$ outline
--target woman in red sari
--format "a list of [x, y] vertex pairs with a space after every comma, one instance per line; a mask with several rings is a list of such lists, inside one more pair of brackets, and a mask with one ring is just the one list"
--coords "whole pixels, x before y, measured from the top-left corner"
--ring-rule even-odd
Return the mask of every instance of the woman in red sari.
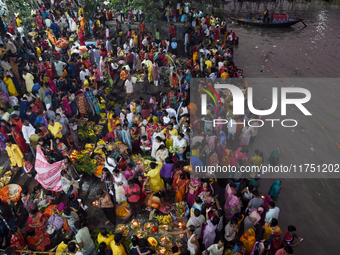
[[175, 179], [173, 181], [173, 185], [174, 189], [176, 192], [175, 201], [178, 202], [184, 201], [185, 194], [188, 192], [188, 186], [189, 180], [186, 174], [179, 174], [181, 175], [177, 175]]
[[29, 212], [29, 216], [27, 222], [28, 222], [28, 226], [26, 228], [26, 232], [27, 232], [31, 229], [35, 229], [38, 231], [45, 231], [46, 227], [46, 223], [47, 219], [45, 215], [43, 213], [39, 212], [36, 211], [38, 210], [32, 210]]
[[41, 15], [40, 14], [36, 16], [37, 26], [38, 24], [39, 30], [43, 27], [43, 20]]
[[25, 240], [21, 233], [20, 232], [18, 227], [16, 226], [11, 229], [11, 234], [12, 234], [10, 242], [11, 247], [15, 250], [17, 255], [23, 253], [18, 251], [26, 250], [28, 249], [27, 244], [26, 246]]
[[80, 46], [85, 46], [85, 40], [86, 42], [84, 35], [83, 30], [79, 29], [78, 32], [78, 34]]
[[25, 140], [21, 134], [20, 129], [19, 127], [13, 124], [11, 126], [11, 133], [14, 140], [19, 147], [22, 152], [26, 152], [29, 149], [27, 144]]
[[48, 59], [45, 63], [46, 69], [47, 74], [51, 81], [53, 80], [55, 74], [52, 62], [51, 63]]
[[152, 135], [158, 127], [158, 125], [154, 123], [153, 124], [153, 119], [149, 118], [151, 119], [149, 120], [147, 125], [146, 126], [146, 133], [148, 134], [148, 138], [149, 140], [151, 139]]
[[46, 246], [50, 245], [50, 239], [49, 234], [43, 232], [35, 229], [31, 229], [28, 231], [28, 235], [27, 242], [30, 249], [30, 250], [37, 251], [45, 251], [46, 247]]
[[132, 127], [130, 131], [131, 136], [132, 140], [132, 143], [134, 151], [140, 151], [140, 130], [136, 123], [135, 122], [132, 126]]

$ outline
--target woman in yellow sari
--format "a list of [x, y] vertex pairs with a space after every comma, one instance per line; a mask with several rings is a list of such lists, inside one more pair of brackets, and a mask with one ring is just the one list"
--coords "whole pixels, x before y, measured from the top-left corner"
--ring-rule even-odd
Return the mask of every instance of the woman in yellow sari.
[[247, 230], [243, 233], [243, 234], [240, 239], [243, 243], [247, 253], [251, 253], [251, 252], [256, 241], [255, 235], [255, 231], [251, 228]]
[[14, 84], [12, 78], [8, 77], [7, 73], [5, 72], [4, 71], [4, 76], [3, 80], [6, 85], [7, 85], [8, 91], [11, 96], [17, 96], [20, 94], [18, 94]]
[[[264, 226], [263, 225], [264, 233], [263, 238], [267, 240], [269, 240], [271, 235], [275, 233], [280, 233], [281, 236], [282, 232], [279, 226], [278, 225], [278, 220], [274, 218], [273, 218], [271, 222], [271, 223], [266, 222]], [[275, 229], [275, 230], [272, 229], [276, 228]]]
[[175, 201], [178, 202], [184, 201], [185, 194], [188, 193], [188, 186], [189, 180], [186, 174], [181, 174], [176, 176], [173, 182], [173, 186], [175, 191], [176, 191]]
[[115, 114], [112, 109], [110, 109], [107, 114], [108, 126], [108, 132], [113, 132], [113, 130], [115, 130], [117, 124], [116, 123]]

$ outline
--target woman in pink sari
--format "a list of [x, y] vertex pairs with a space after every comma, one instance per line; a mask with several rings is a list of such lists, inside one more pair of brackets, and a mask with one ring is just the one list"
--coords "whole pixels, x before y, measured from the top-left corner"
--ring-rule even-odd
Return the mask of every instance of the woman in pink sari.
[[84, 35], [83, 30], [79, 29], [78, 32], [78, 34], [80, 46], [85, 46], [85, 40], [86, 42]]
[[226, 199], [224, 207], [225, 215], [225, 220], [229, 222], [233, 217], [235, 214], [241, 211], [241, 203], [239, 198], [234, 195], [235, 194], [235, 190], [229, 186], [231, 185], [229, 183], [226, 187], [225, 194], [225, 199]]
[[38, 143], [36, 152], [35, 169], [37, 173], [36, 177], [35, 178], [42, 186], [44, 188], [51, 191], [58, 192], [62, 191], [61, 178], [60, 172], [62, 168], [63, 168], [65, 164], [64, 160], [59, 161], [55, 162], [52, 164], [48, 163], [39, 143]]
[[231, 158], [231, 162], [230, 164], [231, 166], [235, 166], [235, 167], [237, 166], [237, 162], [239, 159], [243, 159], [245, 160], [247, 159], [246, 152], [247, 154], [248, 150], [246, 150], [241, 147], [239, 148], [234, 152], [234, 156]]
[[48, 59], [45, 63], [46, 67], [46, 70], [47, 74], [51, 81], [53, 80], [55, 74], [52, 62], [51, 63]]
[[69, 101], [68, 102], [67, 94], [64, 94], [62, 98], [62, 103], [64, 111], [65, 109], [65, 114], [68, 115], [72, 113], [72, 112]]
[[132, 140], [133, 149], [136, 151], [140, 151], [140, 130], [138, 126], [136, 125], [138, 124], [133, 124], [131, 130], [130, 128], [130, 132]]
[[194, 205], [195, 200], [194, 200], [196, 196], [200, 193], [201, 183], [201, 182], [200, 178], [196, 177], [192, 177], [190, 180], [189, 185], [189, 190], [187, 200], [188, 206], [191, 207]]

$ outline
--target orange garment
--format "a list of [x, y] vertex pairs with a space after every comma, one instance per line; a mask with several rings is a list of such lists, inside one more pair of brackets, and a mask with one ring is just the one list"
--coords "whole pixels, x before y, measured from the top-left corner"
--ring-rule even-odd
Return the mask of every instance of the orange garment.
[[120, 73], [120, 79], [125, 81], [126, 80], [128, 76], [128, 72], [127, 71], [122, 69]]
[[147, 197], [146, 201], [146, 205], [149, 207], [156, 209], [158, 209], [160, 205], [158, 202], [153, 200], [153, 195], [151, 194], [150, 193]]
[[79, 20], [82, 32], [83, 31], [85, 31], [85, 29], [86, 21], [84, 17], [81, 17]]
[[229, 76], [227, 72], [223, 72], [221, 75], [221, 78], [224, 79], [229, 78]]
[[[31, 250], [38, 251], [44, 251], [46, 248], [50, 243], [50, 239], [49, 234], [41, 232], [37, 230], [36, 229], [36, 233], [34, 237], [28, 237], [27, 240], [28, 245]], [[39, 242], [42, 242], [38, 245], [34, 245]]]
[[188, 184], [189, 181], [187, 175], [183, 181], [180, 177], [180, 175], [177, 175], [174, 180], [172, 185], [175, 189], [176, 193], [175, 200], [176, 202], [180, 202], [183, 201], [185, 196]]

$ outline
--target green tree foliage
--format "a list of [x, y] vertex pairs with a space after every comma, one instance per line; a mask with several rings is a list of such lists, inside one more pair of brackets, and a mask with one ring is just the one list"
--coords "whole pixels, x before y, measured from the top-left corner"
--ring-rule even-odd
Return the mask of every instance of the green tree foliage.
[[144, 13], [145, 17], [146, 20], [150, 20], [157, 21], [161, 19], [163, 8], [163, 3], [157, 0], [130, 0], [129, 2], [129, 6], [126, 5], [126, 1], [124, 0], [111, 0], [110, 5], [117, 12], [121, 10], [126, 14], [134, 9], [140, 10]]

